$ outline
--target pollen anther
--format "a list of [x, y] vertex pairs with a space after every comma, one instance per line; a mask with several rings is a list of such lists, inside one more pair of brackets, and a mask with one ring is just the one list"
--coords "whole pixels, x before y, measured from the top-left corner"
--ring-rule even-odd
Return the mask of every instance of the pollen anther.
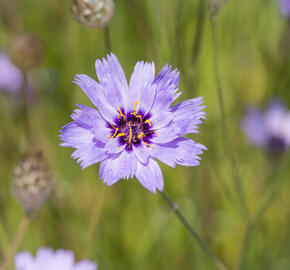
[[126, 118], [126, 117], [122, 112], [120, 108], [118, 107], [117, 109], [119, 113], [118, 120], [120, 117], [124, 117], [125, 120]]
[[148, 123], [150, 127], [152, 126], [151, 122], [147, 119], [144, 123]]
[[140, 133], [137, 137], [139, 139], [141, 139], [143, 137], [144, 133]]
[[137, 105], [141, 102], [136, 101], [134, 105], [134, 108], [132, 113], [130, 114], [136, 115], [136, 111]]

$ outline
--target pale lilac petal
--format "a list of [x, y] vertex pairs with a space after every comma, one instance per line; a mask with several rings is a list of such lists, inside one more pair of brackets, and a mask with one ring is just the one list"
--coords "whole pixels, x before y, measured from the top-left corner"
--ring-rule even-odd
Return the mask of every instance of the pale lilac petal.
[[279, 7], [282, 14], [287, 18], [289, 18], [290, 16], [290, 1], [288, 0], [278, 0], [279, 4]]
[[85, 128], [90, 130], [96, 139], [105, 143], [107, 142], [108, 138], [107, 138], [111, 131], [108, 127], [106, 121], [101, 117], [99, 112], [89, 107], [84, 105], [79, 104], [77, 105], [81, 108], [76, 110], [75, 110], [73, 114], [72, 113], [72, 118], [78, 126]]
[[112, 95], [111, 94], [93, 79], [86, 75], [81, 74], [75, 76], [74, 82], [80, 86], [80, 87], [89, 98], [93, 104], [94, 104], [101, 114], [102, 117], [108, 121], [112, 121], [114, 118], [117, 112], [117, 108], [111, 103], [111, 99], [107, 98]]
[[203, 119], [205, 119], [205, 115], [206, 113], [202, 111], [206, 106], [201, 106], [202, 102], [202, 97], [198, 98], [190, 99], [177, 104], [170, 109], [171, 115], [166, 117], [173, 120], [167, 125], [157, 130], [157, 136], [152, 139], [152, 142], [157, 143], [164, 143], [169, 142], [179, 137], [189, 133], [198, 133], [198, 125], [201, 124]]
[[136, 156], [139, 161], [140, 162], [144, 164], [148, 164], [149, 160], [149, 152], [151, 151], [152, 147], [145, 146], [144, 144], [139, 145], [141, 146], [133, 147], [134, 152]]
[[[114, 85], [113, 89], [114, 93], [115, 94], [121, 97], [125, 97], [127, 95], [128, 89], [128, 83], [121, 65], [120, 64], [116, 56], [112, 53], [109, 55], [107, 55], [107, 61], [104, 57], [101, 62], [101, 60], [97, 59], [95, 63], [96, 72], [99, 80], [102, 85], [107, 85], [105, 86]], [[110, 89], [106, 89], [107, 91]], [[118, 93], [119, 91], [120, 95]]]
[[18, 68], [14, 66], [10, 59], [8, 55], [4, 53], [0, 53], [0, 90], [2, 90], [10, 92], [20, 92], [21, 87], [23, 82], [23, 77], [22, 73]]
[[32, 256], [29, 252], [24, 251], [17, 254], [14, 259], [15, 265], [16, 270], [38, 270], [33, 266], [35, 266], [34, 262], [34, 258]]
[[140, 102], [137, 108], [138, 110], [140, 105], [140, 107], [147, 112], [151, 107], [153, 103], [155, 97], [156, 91], [156, 87], [152, 86], [152, 83], [154, 79], [155, 69], [154, 62], [150, 63], [142, 61], [137, 63], [135, 66], [134, 71], [131, 77], [129, 85], [129, 92], [128, 97], [126, 101], [125, 107], [127, 111], [132, 110], [136, 102]]
[[198, 166], [200, 158], [199, 155], [203, 153], [203, 150], [206, 150], [206, 147], [190, 139], [185, 138], [181, 137], [173, 141], [163, 144], [154, 145], [156, 146], [150, 153], [151, 156], [156, 158], [168, 165], [172, 167], [176, 167], [176, 164], [184, 166]]
[[108, 186], [112, 185], [121, 179], [125, 179], [132, 178], [134, 175], [136, 171], [136, 162], [137, 164], [136, 158], [134, 153], [129, 153], [126, 151], [122, 151], [119, 155], [113, 156], [107, 159], [102, 161], [100, 165], [100, 179], [103, 179], [105, 184], [109, 185]]
[[78, 262], [75, 266], [73, 270], [97, 270], [98, 266], [97, 264], [87, 260], [83, 260], [83, 261]]
[[171, 72], [172, 66], [168, 66], [168, 64], [166, 64], [155, 78], [153, 82], [153, 84], [156, 84], [157, 86], [157, 91], [166, 90], [170, 87], [172, 86], [177, 89], [178, 87], [180, 76], [180, 74], [178, 70], [176, 69], [172, 71]]
[[[55, 251], [53, 259], [50, 260], [50, 264], [54, 266], [46, 270], [50, 270], [52, 268], [59, 270], [58, 269], [66, 270], [70, 270], [73, 268], [74, 264], [74, 256], [73, 252], [65, 250], [59, 250]], [[37, 253], [37, 259], [38, 265], [42, 265], [45, 266], [45, 261], [40, 261]]]
[[104, 146], [105, 146], [103, 143], [94, 139], [92, 143], [84, 144], [80, 146], [74, 151], [72, 155], [71, 155], [73, 159], [77, 159], [77, 162], [80, 163], [81, 168], [83, 169], [87, 167], [97, 163], [104, 159], [106, 157], [105, 152]]
[[164, 185], [163, 180], [163, 176], [160, 168], [157, 162], [151, 158], [148, 164], [147, 165], [141, 164], [143, 163], [137, 162], [137, 164], [136, 177], [140, 183], [152, 193], [156, 193], [156, 189], [160, 191], [163, 191], [163, 187]]
[[112, 154], [117, 154], [121, 152], [126, 146], [125, 144], [121, 145], [120, 146], [119, 139], [117, 138], [111, 139], [107, 138], [107, 141], [105, 146], [104, 149], [107, 152], [105, 153]]
[[263, 114], [258, 110], [256, 109], [250, 109], [247, 115], [243, 120], [241, 126], [246, 135], [250, 138], [251, 141], [258, 145], [262, 146], [266, 145], [267, 142], [269, 137], [269, 134], [266, 128], [266, 127]]
[[64, 126], [60, 132], [60, 137], [63, 142], [63, 143], [59, 144], [62, 146], [75, 148], [81, 145], [90, 143], [92, 142], [94, 137], [93, 133], [89, 130], [82, 127], [78, 125], [74, 122], [71, 122]]

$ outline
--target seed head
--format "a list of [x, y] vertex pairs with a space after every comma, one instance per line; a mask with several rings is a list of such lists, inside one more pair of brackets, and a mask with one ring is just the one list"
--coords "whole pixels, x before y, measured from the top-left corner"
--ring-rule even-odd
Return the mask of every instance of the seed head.
[[26, 71], [31, 69], [37, 66], [40, 62], [42, 60], [43, 48], [42, 44], [39, 39], [29, 34], [23, 34], [16, 37], [11, 46], [9, 54], [10, 54], [11, 59], [15, 66], [16, 66], [22, 70]]
[[47, 164], [41, 152], [34, 154], [26, 155], [22, 157], [19, 163], [15, 168], [13, 173], [12, 184], [12, 192], [15, 197], [22, 205], [28, 214], [32, 213], [39, 208], [45, 199], [50, 193], [52, 189], [52, 184], [50, 175], [47, 166]]
[[71, 10], [73, 14], [77, 21], [84, 25], [88, 27], [95, 28], [103, 28], [107, 26], [114, 14], [114, 10], [115, 6], [114, 2], [111, 0], [72, 0], [71, 5]]

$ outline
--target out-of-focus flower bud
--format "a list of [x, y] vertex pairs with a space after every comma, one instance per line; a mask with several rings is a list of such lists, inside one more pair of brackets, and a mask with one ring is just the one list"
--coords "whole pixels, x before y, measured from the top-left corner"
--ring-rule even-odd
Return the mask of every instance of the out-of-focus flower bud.
[[38, 153], [26, 155], [22, 157], [18, 165], [15, 167], [12, 180], [12, 192], [15, 197], [22, 205], [26, 211], [27, 214], [31, 214], [39, 208], [45, 199], [50, 193], [52, 189], [52, 183], [50, 174], [48, 170], [46, 161], [43, 156], [41, 152]]
[[209, 5], [209, 10], [211, 18], [212, 19], [216, 18], [215, 17], [218, 13], [220, 9], [225, 2], [227, 0], [210, 0]]
[[26, 71], [31, 69], [35, 67], [39, 64], [42, 59], [43, 51], [43, 47], [41, 41], [37, 38], [29, 34], [23, 34], [18, 36], [17, 36], [12, 43], [12, 44], [9, 51], [10, 57], [15, 66], [16, 66], [22, 70]]
[[82, 24], [88, 27], [97, 28], [103, 28], [107, 26], [114, 14], [114, 10], [115, 6], [114, 2], [111, 0], [72, 0], [71, 5], [71, 10], [75, 18]]

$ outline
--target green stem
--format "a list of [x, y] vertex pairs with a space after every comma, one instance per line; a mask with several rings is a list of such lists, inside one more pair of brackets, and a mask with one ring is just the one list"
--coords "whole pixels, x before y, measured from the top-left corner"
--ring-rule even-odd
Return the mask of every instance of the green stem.
[[233, 176], [234, 186], [238, 195], [238, 199], [240, 204], [246, 215], [248, 215], [248, 210], [244, 193], [236, 161], [232, 151], [231, 152], [232, 147], [231, 142], [229, 138], [228, 125], [227, 127], [225, 108], [224, 100], [220, 77], [218, 67], [219, 63], [218, 46], [217, 41], [216, 26], [214, 20], [211, 20], [212, 35], [213, 55], [213, 59], [215, 78], [219, 104], [220, 109], [221, 113], [221, 125], [225, 151], [229, 159], [232, 169]]
[[111, 46], [111, 42], [110, 35], [109, 26], [106, 26], [104, 29], [104, 35], [105, 45], [106, 53], [110, 53], [112, 49]]
[[[248, 221], [246, 227], [240, 255], [239, 268], [237, 269], [241, 270], [245, 269], [247, 254], [250, 244], [251, 238], [252, 240], [252, 235], [257, 224], [263, 215], [268, 209], [271, 205], [275, 198], [279, 190], [279, 188], [284, 178], [281, 176], [284, 168], [287, 163], [286, 158], [279, 164], [281, 165], [277, 168], [276, 175], [276, 181], [274, 181], [272, 185], [269, 189], [268, 194], [265, 196], [263, 201], [258, 209]], [[274, 174], [272, 173], [269, 175], [271, 176]]]
[[186, 218], [180, 211], [178, 208], [177, 204], [173, 202], [167, 194], [163, 191], [164, 192], [160, 192], [163, 198], [173, 211], [182, 224], [183, 224], [186, 229], [197, 242], [200, 247], [208, 256], [213, 262], [219, 270], [227, 270], [227, 269], [223, 264], [215, 255], [198, 234], [190, 224]]
[[4, 257], [4, 260], [2, 264], [0, 264], [0, 268], [1, 270], [5, 270], [9, 269], [9, 265], [10, 265], [13, 259], [13, 257], [16, 252], [21, 244], [24, 237], [26, 233], [30, 223], [30, 219], [28, 216], [24, 216], [20, 224], [17, 232], [13, 241], [12, 242], [11, 246], [7, 253]]

